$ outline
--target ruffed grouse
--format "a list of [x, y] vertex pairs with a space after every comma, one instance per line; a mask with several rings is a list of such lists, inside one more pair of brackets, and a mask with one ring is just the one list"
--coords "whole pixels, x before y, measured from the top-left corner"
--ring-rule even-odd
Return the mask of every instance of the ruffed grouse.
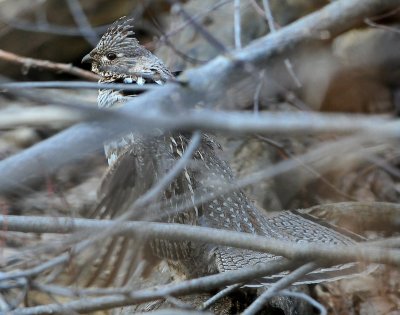
[[[163, 194], [159, 201], [171, 209], [179, 208], [185, 200], [207, 194], [211, 194], [213, 199], [180, 212], [170, 212], [162, 216], [161, 221], [209, 227], [250, 233], [288, 241], [352, 245], [358, 239], [353, 235], [338, 232], [327, 224], [321, 224], [314, 218], [295, 211], [285, 211], [274, 217], [268, 217], [252, 203], [246, 195], [238, 188], [228, 193], [219, 193], [227, 183], [234, 184], [235, 179], [228, 164], [218, 158], [216, 151], [218, 144], [209, 136], [203, 134], [200, 143], [186, 167], [172, 182]], [[113, 218], [125, 212], [135, 199], [159, 181], [173, 166], [186, 150], [192, 134], [182, 133], [174, 133], [152, 136], [131, 132], [106, 144], [105, 149], [110, 168], [101, 193], [101, 205], [96, 215], [103, 218]], [[135, 39], [130, 20], [123, 19], [115, 22], [103, 36], [97, 46], [83, 58], [83, 62], [90, 62], [93, 71], [101, 76], [100, 83], [153, 84], [165, 84], [173, 75], [162, 62]], [[188, 241], [170, 241], [158, 239], [150, 242], [151, 255], [163, 259], [189, 277], [233, 270], [263, 262], [274, 261], [283, 258], [270, 254], [208, 244], [201, 244]], [[129, 261], [133, 260], [136, 252], [132, 252], [133, 244], [128, 240], [121, 238], [112, 240], [99, 256], [110, 263], [114, 253], [115, 259], [113, 276], [124, 264], [129, 271]], [[356, 264], [346, 264], [317, 270], [304, 277], [299, 283], [317, 282], [340, 277], [355, 272]], [[133, 98], [122, 90], [103, 89], [99, 91], [98, 104], [100, 108], [116, 108]], [[278, 279], [281, 274], [261, 279], [265, 283]]]

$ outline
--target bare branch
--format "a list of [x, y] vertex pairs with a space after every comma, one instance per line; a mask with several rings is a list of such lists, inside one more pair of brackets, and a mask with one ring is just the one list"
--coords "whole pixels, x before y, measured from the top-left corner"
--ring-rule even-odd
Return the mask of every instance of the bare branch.
[[[192, 20], [198, 21], [205, 16], [209, 15], [214, 11], [227, 4], [231, 3], [232, 0], [222, 0], [206, 8], [208, 9], [203, 12], [199, 12], [195, 14], [192, 16]], [[173, 28], [172, 30], [165, 34], [163, 34], [164, 38], [168, 38], [180, 33], [186, 26], [191, 24], [191, 20], [186, 20], [179, 25]], [[163, 43], [163, 39], [159, 39], [162, 41]]]
[[236, 49], [240, 49], [242, 48], [241, 37], [241, 19], [240, 0], [235, 0], [234, 3], [234, 31], [235, 47]]
[[220, 291], [216, 294], [203, 303], [201, 307], [202, 310], [205, 310], [209, 308], [219, 300], [228, 295], [232, 292], [236, 290], [242, 286], [242, 284], [234, 284], [236, 285], [231, 285]]
[[279, 291], [288, 287], [302, 277], [312, 271], [318, 268], [318, 265], [314, 263], [309, 263], [302, 266], [283, 278], [279, 280], [270, 287], [253, 302], [242, 314], [245, 315], [255, 315], [261, 310], [268, 300], [278, 293]]
[[[156, 91], [152, 91], [136, 98], [124, 107], [121, 112], [136, 115], [138, 108], [149, 110], [148, 104], [152, 105], [151, 113], [163, 116], [167, 107], [173, 111], [176, 106], [192, 107], [200, 101], [211, 106], [241, 107], [237, 104], [251, 104], [254, 94], [254, 89], [250, 88], [245, 91], [241, 90], [241, 97], [232, 97], [225, 91], [234, 91], [237, 78], [245, 79], [254, 77], [244, 65], [248, 64], [258, 68], [263, 67], [267, 69], [268, 62], [273, 55], [279, 54], [283, 55], [296, 45], [308, 40], [318, 40], [322, 32], [329, 32], [332, 37], [337, 35], [346, 30], [357, 25], [367, 16], [375, 15], [380, 12], [398, 7], [398, 0], [374, 0], [356, 1], [344, 0], [333, 2], [322, 9], [254, 42], [242, 50], [235, 52], [229, 57], [218, 57], [205, 65], [193, 70], [188, 71], [181, 76], [187, 83], [183, 85], [167, 84]], [[13, 181], [26, 185], [31, 185], [37, 182], [41, 177], [37, 167], [28, 167], [34, 160], [41, 159], [44, 163], [55, 166], [48, 169], [49, 174], [70, 162], [79, 158], [77, 152], [84, 154], [94, 148], [89, 144], [103, 135], [96, 125], [82, 124], [53, 137], [11, 159], [0, 161], [0, 178], [13, 178]], [[0, 192], [9, 189], [3, 182], [0, 186]], [[59, 152], [61, 156], [56, 160], [54, 151]], [[213, 85], [209, 84], [209, 78], [213, 78]]]
[[170, 1], [173, 5], [173, 9], [174, 9], [179, 13], [193, 26], [195, 30], [201, 34], [209, 43], [222, 53], [228, 53], [228, 49], [216, 38], [207, 30], [194, 18], [189, 14], [179, 2], [174, 0], [170, 0]]
[[[179, 174], [186, 166], [195, 151], [200, 143], [201, 139], [201, 133], [197, 131], [194, 133], [190, 142], [182, 156], [166, 174], [152, 187], [142, 196], [135, 201], [130, 210], [126, 212], [123, 216], [119, 217], [118, 220], [122, 220], [127, 219], [132, 215], [137, 208], [142, 208], [148, 206], [151, 201], [156, 198], [158, 194], [162, 193], [165, 189]], [[97, 234], [96, 238], [100, 237]]]
[[275, 24], [272, 13], [269, 3], [269, 0], [262, 0], [263, 5], [264, 9], [265, 16], [269, 26], [270, 32], [275, 32], [276, 30]]
[[[353, 261], [360, 261], [391, 264], [400, 266], [400, 251], [392, 249], [375, 247], [359, 244], [353, 247], [350, 253], [349, 246], [329, 245], [296, 243], [243, 233], [231, 231], [179, 224], [147, 222], [139, 221], [119, 222], [119, 229], [114, 235], [131, 237], [145, 233], [149, 238], [159, 238], [171, 240], [186, 240], [210, 243], [271, 253], [299, 261], [308, 260], [314, 260], [321, 264], [332, 265], [338, 263]], [[17, 231], [41, 233], [68, 233], [85, 230], [104, 230], [115, 224], [115, 221], [103, 220], [40, 217], [16, 216], [0, 216], [0, 226], [6, 223], [9, 231]], [[1, 280], [19, 277], [18, 272], [0, 276]]]
[[[160, 115], [151, 111], [139, 110], [134, 114], [122, 110], [122, 111], [103, 112], [111, 117], [104, 123], [81, 124], [70, 128], [18, 154], [0, 162], [0, 191], [4, 193], [10, 191], [16, 192], [16, 187], [21, 188], [34, 185], [43, 179], [40, 165], [46, 165], [47, 174], [51, 174], [61, 167], [83, 159], [96, 150], [100, 149], [103, 141], [133, 127], [137, 130], [145, 131], [148, 126], [158, 125], [161, 129], [204, 130], [221, 130], [241, 133], [248, 132], [267, 133], [288, 133], [292, 132], [308, 134], [312, 132], [348, 132], [367, 131], [363, 141], [358, 137], [359, 144], [354, 140], [352, 144], [360, 148], [360, 144], [367, 140], [371, 145], [375, 138], [376, 143], [382, 143], [382, 135], [398, 135], [398, 123], [394, 122], [389, 123], [379, 118], [367, 117], [358, 119], [345, 116], [338, 116], [306, 113], [261, 113], [256, 116], [251, 113], [224, 113], [204, 110], [199, 112], [185, 113], [185, 119], [181, 119], [181, 116], [170, 113]], [[301, 162], [291, 163], [290, 168], [300, 166]], [[371, 125], [376, 126], [373, 136], [371, 133]], [[338, 152], [330, 152], [334, 155], [344, 151], [340, 148]], [[358, 154], [355, 150], [352, 154]]]
[[81, 121], [85, 118], [78, 111], [74, 111], [62, 108], [50, 107], [42, 108], [25, 108], [22, 110], [0, 110], [0, 129], [7, 129], [17, 127], [22, 125], [29, 126], [67, 126]]
[[[135, 85], [120, 84], [110, 83], [98, 83], [82, 81], [43, 81], [41, 82], [12, 82], [0, 83], [0, 89], [10, 90], [31, 89], [39, 88], [72, 89], [98, 89], [102, 88], [107, 89], [123, 89], [129, 91], [141, 92], [155, 89], [161, 86], [154, 84], [149, 84], [141, 86]], [[145, 77], [145, 75], [137, 74], [140, 75]]]
[[96, 81], [99, 80], [99, 76], [91, 72], [75, 67], [70, 64], [58, 63], [47, 60], [36, 59], [24, 57], [15, 54], [4, 50], [0, 49], [0, 59], [6, 61], [16, 64], [20, 65], [27, 69], [31, 68], [35, 68], [48, 70], [59, 73], [66, 73], [92, 81]]
[[[31, 32], [44, 33], [65, 36], [80, 37], [81, 35], [79, 28], [62, 25], [53, 24], [46, 21], [29, 22], [25, 20], [14, 18], [10, 19], [10, 18], [3, 15], [1, 17], [2, 21], [13, 28], [17, 29]], [[93, 28], [99, 34], [104, 33], [111, 24], [106, 24], [108, 25], [104, 25]]]
[[320, 314], [321, 315], [327, 315], [327, 311], [325, 307], [314, 299], [306, 294], [299, 292], [295, 292], [287, 290], [283, 290], [279, 292], [279, 295], [293, 297], [299, 298], [304, 300], [311, 304], [314, 307], [319, 310]]
[[51, 304], [42, 306], [30, 307], [9, 312], [10, 315], [25, 315], [54, 314], [59, 314], [68, 309], [79, 312], [88, 312], [102, 309], [106, 309], [149, 301], [163, 299], [168, 296], [178, 296], [196, 293], [207, 292], [213, 289], [233, 284], [246, 282], [250, 279], [258, 278], [268, 274], [277, 273], [291, 269], [297, 265], [286, 261], [284, 262], [271, 262], [267, 264], [260, 264], [256, 266], [235, 271], [231, 271], [181, 282], [174, 284], [131, 292], [129, 291], [122, 295], [112, 295], [95, 298], [85, 298], [63, 304]]
[[74, 19], [80, 31], [83, 36], [92, 46], [96, 46], [97, 43], [99, 39], [96, 32], [94, 31], [87, 18], [83, 10], [79, 1], [77, 0], [67, 0], [67, 4]]

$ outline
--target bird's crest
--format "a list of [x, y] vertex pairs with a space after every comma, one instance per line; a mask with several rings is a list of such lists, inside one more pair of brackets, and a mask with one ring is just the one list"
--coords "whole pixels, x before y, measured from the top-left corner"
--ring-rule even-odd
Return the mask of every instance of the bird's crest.
[[133, 30], [133, 18], [122, 17], [117, 20], [110, 26], [106, 32], [102, 37], [97, 47], [98, 51], [103, 51], [111, 49], [116, 50], [123, 50], [133, 45], [137, 45], [139, 44], [137, 40], [134, 36], [135, 32]]

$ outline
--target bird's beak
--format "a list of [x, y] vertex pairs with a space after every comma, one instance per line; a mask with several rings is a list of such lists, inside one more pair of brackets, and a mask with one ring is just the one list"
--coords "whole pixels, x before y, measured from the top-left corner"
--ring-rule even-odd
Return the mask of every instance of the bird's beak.
[[84, 56], [81, 62], [82, 63], [90, 63], [94, 60], [93, 59], [90, 55], [91, 54], [88, 54]]

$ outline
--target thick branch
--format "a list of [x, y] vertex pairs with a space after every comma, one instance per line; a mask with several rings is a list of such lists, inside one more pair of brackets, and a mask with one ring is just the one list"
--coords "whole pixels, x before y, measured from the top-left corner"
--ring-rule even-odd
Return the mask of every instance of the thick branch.
[[[274, 33], [260, 39], [243, 49], [232, 53], [228, 57], [220, 56], [203, 66], [186, 72], [181, 77], [186, 83], [182, 85], [174, 84], [169, 84], [155, 91], [151, 91], [137, 98], [119, 111], [124, 114], [133, 115], [137, 112], [144, 111], [149, 115], [163, 117], [166, 109], [178, 112], [185, 107], [192, 107], [200, 101], [212, 106], [237, 107], [237, 104], [251, 103], [257, 84], [252, 84], [255, 69], [268, 69], [268, 65], [274, 56], [287, 54], [297, 45], [304, 42], [321, 38], [321, 32], [325, 37], [327, 32], [333, 37], [348, 29], [357, 26], [364, 18], [398, 6], [398, 0], [343, 0], [334, 2], [319, 11], [309, 15]], [[97, 125], [82, 124], [71, 128], [41, 143], [10, 159], [5, 160], [0, 163], [0, 191], [4, 192], [15, 189], [17, 184], [32, 186], [42, 178], [41, 168], [34, 161], [41, 161], [41, 165], [50, 165], [46, 172], [50, 174], [58, 169], [92, 150], [100, 145], [92, 142], [104, 138], [104, 131], [99, 130]], [[238, 88], [237, 84], [241, 84], [247, 80], [250, 82], [246, 88]]]
[[[399, 123], [395, 122], [385, 122], [381, 118], [338, 115], [331, 115], [312, 113], [262, 113], [256, 116], [246, 113], [205, 111], [201, 113], [186, 112], [185, 118], [167, 113], [161, 116], [153, 116], [154, 113], [147, 113], [142, 110], [133, 115], [118, 111], [97, 111], [93, 110], [84, 112], [86, 120], [96, 120], [94, 122], [77, 125], [61, 132], [50, 139], [37, 144], [30, 148], [18, 154], [0, 162], [0, 193], [21, 193], [29, 191], [29, 187], [43, 180], [44, 175], [51, 175], [65, 165], [74, 163], [87, 157], [94, 151], [101, 149], [104, 141], [119, 134], [134, 125], [137, 131], [148, 132], [148, 126], [159, 126], [159, 129], [204, 130], [218, 130], [233, 133], [272, 133], [303, 134], [331, 132], [341, 133], [364, 132], [365, 134], [356, 136], [352, 142], [360, 151], [351, 150], [352, 156], [361, 156], [361, 144], [366, 142], [370, 144], [383, 142], [387, 136], [392, 137], [398, 135]], [[292, 163], [287, 171], [305, 163], [304, 161], [299, 163]], [[330, 155], [335, 156], [339, 153], [329, 148]], [[372, 135], [370, 129], [371, 123], [378, 126], [374, 129]], [[251, 183], [258, 182], [254, 179]], [[299, 161], [303, 157], [297, 157]], [[310, 157], [315, 153], [311, 152]], [[101, 123], [96, 121], [101, 119]]]

